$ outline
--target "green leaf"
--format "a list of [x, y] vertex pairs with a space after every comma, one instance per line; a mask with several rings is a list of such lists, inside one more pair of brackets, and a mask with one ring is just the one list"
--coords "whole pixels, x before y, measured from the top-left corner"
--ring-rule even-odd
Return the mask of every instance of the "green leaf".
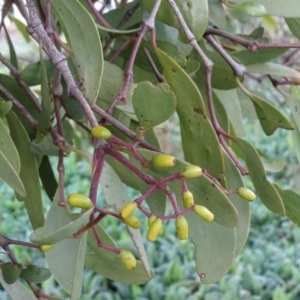
[[254, 16], [262, 16], [266, 14], [267, 14], [266, 8], [260, 3], [259, 3], [252, 1], [248, 1], [250, 2], [245, 2], [241, 4], [237, 5], [232, 5], [232, 3], [229, 7], [233, 8], [249, 15]]
[[20, 177], [24, 185], [26, 191], [26, 195], [23, 194], [17, 195], [18, 199], [19, 199], [25, 202], [25, 206], [31, 224], [34, 230], [35, 229], [44, 225], [44, 215], [41, 192], [39, 178], [37, 163], [34, 154], [30, 150], [30, 141], [25, 129], [22, 125], [20, 121], [14, 113], [10, 112], [7, 116], [7, 119], [11, 134], [11, 136], [18, 150], [21, 163]]
[[36, 137], [35, 141], [38, 143], [42, 141], [47, 134], [48, 134], [49, 130], [51, 115], [51, 107], [50, 98], [49, 85], [47, 77], [46, 66], [45, 68], [41, 44], [40, 47], [40, 59], [41, 65], [40, 63], [41, 83], [41, 102], [42, 110], [40, 113], [38, 120], [37, 130]]
[[292, 190], [284, 190], [280, 189], [277, 185], [274, 185], [281, 197], [283, 201], [285, 208], [286, 212], [286, 216], [293, 222], [299, 226], [300, 226], [300, 196], [299, 194]]
[[[37, 61], [39, 62], [32, 63], [26, 66], [21, 73], [21, 79], [27, 84], [30, 86], [39, 85], [41, 82], [41, 71], [40, 73], [41, 67], [41, 61]], [[44, 66], [46, 70], [47, 74], [48, 79], [49, 78], [54, 74], [55, 70], [54, 66], [50, 60], [44, 60]]]
[[213, 23], [216, 26], [221, 29], [223, 29], [225, 28], [226, 20], [225, 12], [222, 3], [218, 0], [210, 0], [208, 1], [209, 13], [209, 21]]
[[259, 97], [251, 93], [245, 89], [241, 83], [238, 83], [243, 93], [251, 99], [255, 108], [258, 118], [263, 129], [266, 135], [272, 135], [277, 128], [282, 128], [290, 130], [294, 129], [290, 122], [275, 106]]
[[19, 174], [21, 168], [19, 155], [15, 145], [11, 137], [8, 132], [9, 128], [6, 127], [1, 119], [0, 120], [0, 151], [1, 151], [3, 155], [11, 165], [13, 167], [17, 174]]
[[137, 261], [137, 267], [133, 270], [128, 270], [124, 265], [119, 256], [115, 254], [113, 258], [108, 258], [95, 253], [87, 253], [85, 260], [85, 267], [86, 267], [103, 276], [114, 281], [120, 282], [124, 284], [131, 285], [136, 284], [134, 285], [139, 285], [143, 284], [149, 280], [154, 277], [154, 272], [151, 270], [150, 276], [147, 275], [141, 262]]
[[257, 63], [259, 64], [254, 64], [246, 66], [247, 72], [254, 73], [266, 74], [270, 75], [286, 77], [290, 77], [300, 79], [300, 72], [299, 72], [292, 68], [285, 66], [281, 64], [271, 63]]
[[182, 141], [185, 159], [189, 162], [207, 169], [218, 179], [220, 175], [224, 170], [224, 162], [217, 136], [206, 114], [205, 107], [202, 97], [196, 85], [180, 66], [170, 57], [164, 52], [157, 48], [156, 52], [163, 68], [163, 73], [168, 83], [175, 94], [177, 99], [177, 112], [179, 116]]
[[20, 276], [21, 277], [26, 280], [29, 281], [36, 283], [40, 283], [50, 278], [51, 277], [51, 273], [49, 269], [44, 268], [40, 268], [34, 265], [29, 265], [21, 271]]
[[252, 145], [246, 141], [240, 138], [236, 138], [236, 142], [238, 146], [242, 153], [243, 158], [245, 161], [251, 178], [257, 194], [266, 207], [273, 212], [283, 216], [285, 215], [285, 209], [282, 200], [280, 196], [274, 187], [267, 179], [265, 171], [259, 155]]
[[268, 49], [260, 49], [260, 50], [256, 52], [252, 52], [248, 50], [242, 50], [230, 53], [230, 55], [237, 59], [243, 64], [246, 66], [256, 64], [265, 63], [281, 55], [287, 51], [287, 49], [281, 48], [272, 48]]
[[[104, 60], [104, 68], [103, 75], [101, 83], [101, 87], [99, 93], [97, 101], [97, 105], [103, 106], [101, 102], [105, 101], [105, 102], [110, 104], [117, 96], [120, 91], [122, 90], [124, 83], [124, 71], [116, 65], [108, 62]], [[131, 83], [128, 90], [127, 99], [131, 99], [132, 92], [135, 85]]]
[[[0, 74], [0, 81], [3, 86], [26, 108], [33, 118], [37, 119], [39, 114], [39, 113], [32, 100], [24, 90], [25, 89], [21, 88], [14, 78], [10, 76], [2, 74]], [[22, 123], [28, 134], [31, 140], [35, 137], [35, 131], [30, 125], [28, 121], [17, 108], [13, 107], [13, 111], [14, 111], [18, 118]], [[6, 100], [9, 100], [4, 94], [0, 92], [0, 97], [1, 97]]]
[[13, 167], [8, 161], [4, 155], [0, 150], [0, 166], [1, 164], [0, 173], [0, 178], [6, 182], [15, 191], [21, 195], [25, 196], [26, 192], [22, 182], [20, 178]]
[[30, 238], [32, 242], [41, 245], [51, 245], [63, 240], [75, 233], [89, 222], [89, 218], [93, 210], [93, 208], [86, 211], [82, 214], [76, 219], [72, 220], [69, 214], [67, 213], [65, 208], [58, 205], [58, 199], [59, 197], [57, 192], [52, 203], [45, 222], [45, 226], [37, 229], [31, 234]]
[[28, 289], [19, 281], [17, 281], [12, 284], [7, 284], [4, 279], [2, 273], [1, 269], [0, 272], [0, 280], [1, 284], [6, 291], [12, 299], [25, 300], [36, 300], [36, 297], [28, 291]]
[[[238, 212], [238, 222], [236, 228], [236, 237], [235, 254], [235, 258], [243, 248], [247, 240], [250, 227], [250, 206], [249, 202], [245, 201], [246, 200], [240, 198], [237, 193], [233, 193], [228, 195], [228, 197]], [[225, 155], [225, 176], [227, 183], [227, 190], [233, 190], [240, 187], [244, 186], [244, 184], [241, 176], [235, 165], [227, 155]]]
[[[207, 0], [190, 0], [186, 1], [176, 0], [175, 1], [182, 16], [183, 17], [192, 33], [194, 34], [197, 41], [201, 39], [204, 33], [207, 26], [208, 20], [208, 5]], [[157, 14], [156, 19], [160, 21], [178, 29], [181, 35], [183, 40], [186, 41], [185, 35], [179, 22], [171, 7], [167, 1], [162, 1]], [[152, 9], [155, 2], [154, 0], [142, 0], [141, 2], [142, 8], [150, 12]]]
[[17, 281], [20, 275], [22, 269], [21, 267], [10, 262], [6, 263], [4, 263], [0, 265], [1, 271], [2, 269], [2, 274], [4, 281], [8, 284], [12, 284]]
[[20, 32], [23, 36], [27, 43], [30, 42], [30, 37], [29, 33], [28, 33], [26, 28], [27, 26], [19, 19], [15, 17], [12, 13], [8, 13], [8, 18], [9, 16], [10, 21], [14, 23]]
[[292, 134], [294, 145], [298, 160], [299, 163], [300, 161], [300, 130], [295, 121], [293, 115], [291, 115], [290, 119], [295, 128], [292, 132]]
[[[211, 60], [214, 62], [214, 66], [212, 70], [212, 80], [211, 78], [212, 87], [216, 89], [225, 90], [230, 90], [236, 88], [237, 86], [235, 79], [234, 74], [232, 70], [228, 64], [220, 55], [220, 54], [215, 51], [205, 51], [203, 46], [202, 49], [209, 58]], [[205, 65], [201, 64], [199, 71], [197, 73], [197, 77], [203, 80], [204, 80], [205, 76]]]
[[12, 108], [13, 105], [11, 101], [4, 101], [4, 100], [0, 98], [0, 118], [1, 118], [5, 117]]
[[43, 156], [39, 168], [39, 175], [46, 193], [51, 201], [53, 201], [58, 185], [48, 156]]
[[187, 219], [189, 223], [191, 240], [195, 246], [195, 251], [196, 269], [202, 283], [209, 284], [214, 283], [221, 279], [229, 270], [234, 259], [235, 255], [236, 233], [234, 228], [227, 228], [214, 223], [208, 223], [195, 214], [187, 214]]
[[296, 128], [297, 126], [299, 131], [300, 129], [300, 90], [298, 86], [291, 86], [290, 89], [291, 90], [291, 94], [286, 96], [285, 98], [288, 105], [291, 111], [293, 118], [293, 119], [296, 124]]
[[83, 272], [86, 251], [87, 233], [86, 232], [76, 239], [72, 239], [68, 238], [59, 242], [56, 246], [49, 251], [45, 252], [46, 261], [52, 274], [55, 279], [71, 296], [71, 300], [76, 300], [80, 299], [82, 286]]
[[10, 62], [17, 70], [18, 68], [18, 58], [15, 51], [14, 46], [12, 42], [8, 31], [7, 30], [5, 25], [3, 25], [5, 31], [7, 42], [9, 47], [10, 57]]
[[132, 98], [132, 104], [136, 115], [140, 125], [146, 129], [152, 128], [162, 123], [170, 118], [174, 113], [176, 109], [176, 102], [175, 95], [167, 84], [163, 83], [154, 86], [151, 82], [142, 82], [137, 85], [134, 91]]
[[95, 23], [91, 16], [81, 4], [77, 1], [71, 1], [50, 0], [51, 5], [52, 4], [58, 15], [59, 20], [68, 42], [74, 53], [72, 57], [83, 93], [90, 105], [94, 104], [97, 98], [99, 91], [103, 69], [103, 55], [101, 43], [98, 31]]
[[[237, 92], [236, 88], [232, 90], [226, 90], [228, 91], [220, 90], [214, 90], [214, 91], [223, 105], [225, 109], [236, 134], [239, 136], [244, 136], [245, 134], [243, 119], [240, 103], [237, 93]], [[225, 128], [222, 129], [226, 130]]]
[[283, 158], [280, 158], [276, 159], [270, 163], [264, 163], [264, 167], [266, 171], [272, 173], [276, 173], [282, 171], [286, 164], [285, 160]]
[[[277, 1], [271, 0], [253, 0], [252, 2], [260, 3], [261, 4], [265, 7], [268, 14], [276, 16], [285, 17], [300, 17], [300, 12], [298, 8], [299, 6], [299, 1], [297, 0], [289, 0], [288, 5], [287, 4], [286, 0], [275, 0]], [[249, 2], [249, 0], [236, 0], [234, 1], [237, 5], [238, 4], [246, 2]]]
[[300, 40], [300, 34], [299, 30], [300, 24], [300, 18], [285, 18], [285, 20], [292, 34], [299, 40]]

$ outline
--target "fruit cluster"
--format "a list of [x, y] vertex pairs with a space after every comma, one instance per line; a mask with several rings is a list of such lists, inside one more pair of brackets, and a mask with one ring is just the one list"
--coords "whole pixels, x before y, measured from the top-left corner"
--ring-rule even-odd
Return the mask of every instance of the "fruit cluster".
[[[166, 220], [174, 219], [177, 235], [180, 240], [186, 240], [189, 236], [189, 224], [185, 215], [191, 212], [196, 214], [208, 223], [214, 221], [214, 214], [207, 208], [201, 205], [195, 204], [194, 195], [188, 188], [186, 181], [193, 178], [204, 176], [210, 180], [223, 192], [228, 194], [235, 193], [247, 201], [253, 201], [256, 196], [252, 191], [244, 187], [240, 187], [233, 191], [226, 191], [206, 170], [202, 170], [201, 167], [193, 165], [187, 165], [182, 171], [166, 177], [159, 181], [152, 179], [148, 182], [153, 186], [142, 195], [136, 199], [127, 203], [119, 209], [118, 213], [114, 213], [107, 209], [102, 209], [97, 207], [95, 199], [95, 193], [90, 194], [90, 197], [76, 193], [70, 194], [67, 199], [67, 203], [72, 207], [84, 209], [89, 209], [93, 208], [93, 212], [99, 212], [98, 218], [92, 217], [91, 222], [92, 226], [102, 219], [103, 216], [110, 215], [120, 219], [123, 223], [132, 228], [136, 229], [140, 228], [141, 224], [140, 219], [133, 214], [137, 208], [148, 218], [148, 231], [146, 236], [149, 241], [154, 242], [158, 236], [163, 235], [163, 225]], [[155, 168], [171, 168], [175, 166], [176, 162], [175, 157], [165, 154], [160, 153], [154, 155], [150, 161], [146, 162], [143, 159], [134, 148], [117, 138], [106, 128], [102, 126], [97, 126], [91, 129], [91, 133], [94, 138], [108, 140], [112, 143], [115, 143], [127, 147], [141, 164], [145, 168], [153, 166]], [[142, 206], [142, 202], [148, 198], [155, 190], [160, 190], [167, 195], [174, 210], [173, 214], [162, 216], [157, 216]], [[136, 260], [132, 253], [128, 251], [110, 247], [106, 249], [114, 252], [119, 255], [125, 267], [131, 270], [136, 267]], [[168, 188], [167, 183], [178, 179], [181, 182], [183, 211], [179, 209], [178, 204], [172, 191]], [[41, 250], [45, 252], [56, 246], [54, 245], [42, 245]], [[128, 161], [124, 162], [124, 158], [116, 155], [114, 156], [127, 166], [129, 165]], [[105, 245], [99, 245], [105, 248]]]

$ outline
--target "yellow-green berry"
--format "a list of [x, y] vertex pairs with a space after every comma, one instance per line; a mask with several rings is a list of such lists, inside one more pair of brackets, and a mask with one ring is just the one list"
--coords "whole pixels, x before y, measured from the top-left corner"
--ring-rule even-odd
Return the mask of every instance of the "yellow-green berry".
[[120, 255], [121, 259], [123, 263], [127, 269], [132, 270], [136, 267], [136, 263], [137, 263], [135, 258], [133, 254], [129, 251], [125, 250], [121, 250]]
[[184, 203], [184, 208], [189, 208], [194, 205], [194, 199], [193, 194], [189, 191], [187, 191], [182, 193], [183, 205]]
[[137, 203], [133, 201], [126, 203], [120, 210], [119, 212], [123, 219], [125, 219], [129, 217], [135, 210], [137, 207]]
[[96, 126], [92, 128], [91, 131], [92, 136], [93, 136], [99, 139], [109, 139], [111, 136], [112, 135], [110, 131], [106, 128], [102, 126]]
[[214, 217], [213, 213], [205, 207], [200, 205], [195, 205], [194, 208], [195, 213], [205, 220], [205, 221], [209, 222], [213, 221]]
[[54, 247], [56, 246], [56, 244], [52, 244], [50, 245], [41, 245], [40, 247], [43, 252], [47, 252], [48, 251]]
[[165, 168], [169, 168], [174, 166], [176, 162], [176, 161], [175, 157], [165, 154], [156, 154], [158, 155], [154, 155], [151, 161], [153, 165], [157, 166], [158, 167]]
[[180, 215], [176, 217], [175, 223], [176, 227], [177, 235], [180, 240], [184, 240], [188, 238], [188, 232], [189, 226], [187, 221], [185, 217], [181, 215]]
[[157, 237], [160, 233], [162, 228], [162, 220], [160, 218], [156, 218], [150, 225], [147, 235], [147, 239], [150, 241], [155, 241]]
[[93, 205], [93, 204], [90, 198], [82, 194], [77, 193], [73, 193], [68, 196], [67, 202], [70, 206], [84, 209], [88, 209], [92, 207]]
[[181, 173], [182, 176], [186, 178], [193, 178], [200, 177], [202, 174], [202, 169], [198, 166], [193, 165], [190, 165], [186, 166], [184, 170]]
[[122, 221], [128, 226], [132, 228], [136, 229], [140, 228], [140, 224], [141, 224], [139, 219], [135, 216], [134, 215], [130, 215]]
[[245, 187], [240, 187], [239, 189], [238, 187], [238, 192], [239, 196], [246, 200], [250, 202], [252, 202], [256, 197], [255, 193], [253, 192], [249, 189]]

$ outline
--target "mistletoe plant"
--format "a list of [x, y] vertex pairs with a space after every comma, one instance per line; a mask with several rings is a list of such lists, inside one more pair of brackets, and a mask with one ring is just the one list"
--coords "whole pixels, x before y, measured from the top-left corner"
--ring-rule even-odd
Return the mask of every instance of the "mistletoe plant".
[[[6, 262], [2, 261], [0, 281], [13, 299], [55, 299], [43, 293], [36, 284], [52, 276], [71, 295], [71, 299], [80, 299], [84, 266], [110, 279], [128, 284], [142, 284], [153, 277], [154, 273], [148, 263], [143, 236], [152, 242], [162, 237], [164, 223], [173, 222], [179, 240], [188, 239], [195, 247], [196, 271], [203, 283], [214, 283], [224, 276], [243, 247], [247, 238], [250, 222], [250, 203], [257, 196], [243, 184], [243, 178], [250, 178], [259, 199], [272, 212], [289, 218], [299, 225], [300, 195], [292, 190], [285, 190], [268, 180], [260, 155], [247, 139], [243, 124], [243, 118], [257, 118], [265, 135], [271, 135], [279, 128], [292, 131], [297, 146], [300, 138], [299, 93], [300, 74], [295, 65], [300, 43], [269, 41], [262, 27], [255, 28], [253, 20], [259, 19], [274, 25], [277, 21], [271, 16], [283, 16], [290, 32], [299, 38], [300, 6], [298, 0], [278, 1], [156, 0], [115, 1], [114, 7], [107, 10], [94, 0], [6, 0], [2, 7], [1, 29], [6, 36], [10, 54], [9, 59], [0, 53], [0, 60], [11, 75], [0, 74], [0, 176], [15, 192], [17, 198], [24, 203], [33, 231], [28, 242], [0, 236], [0, 244], [7, 256]], [[90, 190], [83, 194], [76, 190], [67, 196], [64, 189], [64, 163], [70, 152], [75, 152], [79, 158], [91, 162]], [[175, 114], [179, 117], [181, 142], [184, 159], [176, 158], [160, 147], [157, 128]], [[139, 257], [132, 255], [133, 249], [120, 249], [101, 225], [102, 218], [116, 218], [126, 225]], [[21, 60], [7, 26], [9, 20], [15, 24], [26, 40], [35, 43], [39, 49], [38, 61], [19, 66]], [[48, 269], [20, 265], [10, 246], [15, 244], [34, 248], [44, 252]], [[268, 93], [286, 101], [280, 110], [260, 93], [250, 91], [247, 79], [255, 80], [258, 87], [271, 82]], [[245, 19], [252, 28], [247, 35], [237, 34], [238, 19]], [[46, 213], [41, 194], [40, 181], [52, 204]], [[49, 156], [57, 156], [58, 181], [54, 175]], [[129, 199], [124, 184], [139, 192], [137, 199]], [[140, 232], [141, 221], [149, 224], [148, 232]], [[24, 22], [14, 17], [16, 9], [24, 17]], [[141, 211], [142, 219], [134, 215], [137, 210]], [[100, 202], [100, 194], [104, 195], [106, 203]], [[72, 207], [81, 208], [76, 213]], [[271, 62], [275, 57], [280, 63]], [[26, 287], [27, 283], [33, 294]]]

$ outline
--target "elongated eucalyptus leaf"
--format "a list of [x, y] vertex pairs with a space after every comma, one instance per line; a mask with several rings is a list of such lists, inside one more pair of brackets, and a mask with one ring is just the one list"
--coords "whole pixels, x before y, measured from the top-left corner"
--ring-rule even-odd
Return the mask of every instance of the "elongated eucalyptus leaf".
[[23, 184], [19, 176], [13, 167], [9, 162], [2, 152], [0, 150], [0, 166], [1, 164], [0, 173], [0, 178], [6, 182], [13, 190], [23, 196], [25, 196], [26, 192]]
[[103, 54], [99, 34], [94, 21], [90, 14], [86, 10], [78, 1], [71, 1], [50, 0], [50, 2], [56, 11], [66, 37], [68, 42], [74, 53], [72, 57], [74, 64], [82, 90], [90, 105], [94, 104], [97, 98], [99, 91], [103, 69]]
[[230, 55], [237, 59], [246, 66], [261, 63], [265, 63], [281, 55], [287, 51], [287, 49], [281, 48], [272, 48], [268, 49], [262, 49], [256, 52], [251, 52], [248, 50], [242, 50], [231, 53]]
[[255, 188], [256, 192], [260, 199], [269, 210], [280, 215], [285, 215], [285, 210], [284, 205], [281, 198], [279, 194], [271, 183], [267, 179], [265, 171], [259, 155], [252, 145], [246, 141], [240, 138], [236, 138], [236, 142], [238, 146], [242, 153], [243, 159], [245, 160], [250, 176]]
[[7, 284], [4, 279], [3, 276], [1, 269], [0, 271], [0, 280], [1, 284], [5, 290], [9, 295], [12, 299], [25, 300], [36, 300], [36, 297], [19, 281], [17, 281], [12, 284]]
[[285, 66], [281, 64], [277, 64], [268, 62], [269, 63], [259, 63], [246, 66], [247, 72], [254, 73], [266, 74], [270, 75], [286, 77], [290, 77], [300, 79], [300, 72], [299, 72], [292, 68]]
[[18, 152], [13, 141], [8, 132], [9, 129], [5, 127], [5, 126], [2, 120], [0, 118], [0, 151], [1, 151], [3, 155], [11, 165], [17, 174], [19, 174], [21, 166], [20, 165], [20, 160]]
[[229, 270], [235, 257], [236, 235], [236, 228], [228, 228], [221, 226], [214, 222], [209, 224], [194, 213], [187, 216], [190, 226], [190, 234], [191, 240], [195, 246], [195, 251], [196, 269], [202, 283], [209, 284], [214, 283], [221, 279]]
[[292, 190], [282, 190], [279, 186], [275, 185], [274, 185], [276, 189], [280, 195], [284, 204], [286, 215], [289, 219], [299, 226], [300, 224], [300, 195], [294, 191]]
[[42, 182], [44, 188], [51, 202], [53, 200], [58, 185], [51, 165], [48, 156], [43, 156], [39, 168], [39, 175]]
[[208, 170], [218, 179], [220, 175], [224, 170], [224, 162], [217, 136], [206, 114], [205, 108], [202, 97], [197, 87], [191, 79], [179, 65], [174, 60], [161, 50], [157, 48], [156, 52], [163, 68], [163, 73], [168, 83], [171, 87], [177, 98], [177, 112], [179, 116], [183, 148], [186, 161], [200, 166]]
[[81, 292], [83, 271], [84, 263], [84, 258], [86, 253], [86, 249], [87, 233], [83, 233], [80, 237], [76, 239], [72, 239], [68, 238], [59, 242], [56, 246], [45, 253], [47, 264], [52, 274], [57, 282], [71, 295], [71, 299], [74, 300], [80, 299]]
[[300, 22], [300, 18], [285, 18], [285, 20], [290, 30], [295, 37], [299, 40], [300, 40], [300, 34], [299, 30]]
[[39, 115], [37, 129], [37, 133], [35, 141], [38, 143], [42, 141], [44, 137], [48, 134], [49, 130], [51, 114], [51, 109], [49, 85], [47, 77], [47, 74], [45, 65], [41, 45], [40, 48], [40, 59], [41, 65], [40, 63], [41, 83], [41, 102], [42, 110]]
[[[1, 74], [0, 75], [0, 81], [3, 86], [23, 105], [32, 116], [33, 118], [37, 119], [39, 114], [39, 113], [32, 100], [25, 91], [21, 88], [13, 77], [7, 75]], [[35, 136], [35, 132], [31, 126], [30, 125], [28, 121], [19, 110], [14, 107], [13, 106], [13, 110], [19, 119], [26, 130], [28, 135], [32, 140]], [[4, 99], [9, 100], [4, 94], [0, 92], [0, 96]]]
[[24, 185], [26, 191], [26, 195], [17, 195], [18, 199], [25, 201], [25, 207], [31, 224], [34, 229], [38, 228], [44, 225], [44, 214], [42, 200], [39, 177], [37, 163], [34, 154], [30, 150], [30, 140], [27, 134], [25, 129], [16, 115], [12, 111], [7, 115], [7, 119], [10, 130], [11, 136], [18, 150], [21, 163], [20, 177]]
[[[208, 22], [208, 0], [191, 0], [187, 1], [175, 0], [178, 7], [189, 28], [195, 36], [196, 40], [200, 40], [204, 33]], [[182, 39], [186, 40], [181, 26], [168, 1], [162, 1], [156, 17], [156, 19], [173, 27], [176, 27], [184, 38]], [[150, 12], [152, 9], [155, 2], [154, 0], [141, 0], [142, 8]]]
[[224, 91], [218, 90], [214, 90], [214, 91], [223, 105], [225, 109], [233, 127], [236, 134], [240, 136], [244, 136], [245, 134], [243, 119], [241, 108], [236, 89]]
[[10, 55], [10, 61], [13, 66], [17, 69], [18, 69], [18, 60], [13, 43], [12, 42], [8, 31], [7, 30], [6, 26], [4, 24], [3, 28], [4, 27], [6, 37], [9, 49]]
[[[251, 2], [259, 3], [263, 5], [265, 7], [268, 14], [276, 16], [293, 17], [300, 17], [300, 13], [298, 9], [299, 2], [296, 0], [290, 0], [286, 6], [286, 0], [275, 0], [277, 1], [269, 0], [251, 0]], [[237, 0], [233, 2], [237, 4], [241, 3], [248, 2], [250, 1], [248, 0]]]
[[[241, 198], [238, 194], [234, 193], [235, 194], [229, 194], [228, 197], [234, 206], [237, 210], [238, 214], [238, 220], [236, 228], [236, 237], [235, 256], [237, 256], [244, 246], [248, 237], [250, 226], [250, 207], [249, 202]], [[240, 187], [244, 186], [242, 178], [236, 167], [229, 157], [225, 154], [225, 175], [227, 183], [227, 190], [233, 190]]]
[[257, 3], [253, 1], [246, 2], [238, 5], [230, 5], [230, 7], [231, 7], [238, 10], [239, 11], [247, 14], [253, 16], [262, 16], [266, 14], [267, 12], [265, 8], [261, 3]]
[[133, 95], [132, 100], [133, 107], [138, 120], [141, 126], [145, 128], [146, 130], [154, 127], [162, 123], [167, 120], [172, 116], [176, 109], [176, 104], [175, 95], [167, 84], [163, 83], [159, 84], [155, 86], [149, 82], [142, 82], [137, 85], [134, 91]]
[[138, 285], [143, 284], [149, 280], [154, 277], [154, 273], [151, 269], [150, 277], [146, 272], [142, 263], [137, 260], [137, 267], [133, 270], [128, 270], [124, 265], [120, 257], [116, 255], [112, 258], [103, 257], [98, 254], [94, 253], [87, 253], [85, 260], [85, 267], [86, 267], [103, 276], [114, 281], [117, 281], [129, 285], [137, 284]]
[[[107, 164], [105, 164], [101, 176], [100, 183], [102, 187], [104, 196], [107, 202], [110, 206], [115, 207], [116, 210], [120, 210], [126, 203], [133, 200], [129, 198], [122, 182], [119, 178], [116, 172]], [[149, 265], [148, 259], [141, 234], [139, 229], [133, 229], [128, 226], [128, 230], [139, 254], [141, 260], [144, 266], [145, 270], [150, 276], [151, 272]]]
[[219, 28], [222, 29], [224, 29], [226, 21], [226, 18], [224, 9], [222, 3], [218, 0], [210, 0], [208, 1], [209, 13], [209, 21], [211, 22]]

